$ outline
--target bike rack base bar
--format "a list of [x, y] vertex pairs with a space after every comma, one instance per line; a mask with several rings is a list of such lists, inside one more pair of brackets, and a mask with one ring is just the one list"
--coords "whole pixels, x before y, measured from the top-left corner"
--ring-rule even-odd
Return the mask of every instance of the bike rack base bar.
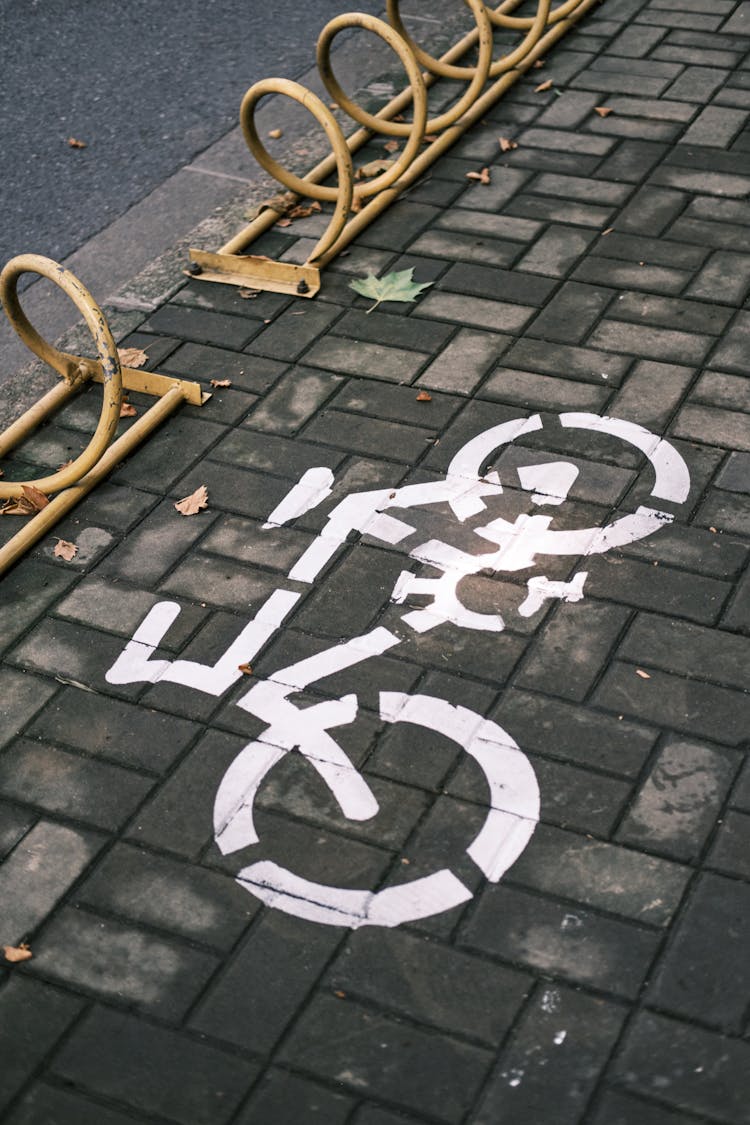
[[266, 291], [313, 298], [320, 288], [320, 272], [316, 266], [298, 265], [274, 261], [264, 257], [235, 254], [223, 251], [211, 252], [190, 249], [191, 262], [200, 267], [200, 273], [195, 274], [200, 280], [217, 282]]

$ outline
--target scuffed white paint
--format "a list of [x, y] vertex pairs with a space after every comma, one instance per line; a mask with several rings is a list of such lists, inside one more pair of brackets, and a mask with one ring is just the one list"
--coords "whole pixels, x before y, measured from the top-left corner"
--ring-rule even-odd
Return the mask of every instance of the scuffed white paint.
[[263, 526], [264, 530], [281, 526], [305, 513], [324, 501], [331, 494], [334, 475], [329, 467], [313, 467], [306, 471], [297, 483], [272, 512]]
[[589, 572], [581, 571], [576, 574], [570, 582], [556, 581], [550, 580], [544, 576], [534, 576], [527, 581], [528, 596], [518, 607], [519, 615], [525, 617], [533, 616], [543, 605], [545, 600], [552, 598], [557, 598], [565, 602], [577, 602], [583, 599], [583, 587]]
[[574, 482], [579, 474], [579, 469], [570, 462], [553, 462], [519, 467], [516, 472], [524, 490], [534, 491], [531, 499], [536, 504], [559, 505], [566, 499]]

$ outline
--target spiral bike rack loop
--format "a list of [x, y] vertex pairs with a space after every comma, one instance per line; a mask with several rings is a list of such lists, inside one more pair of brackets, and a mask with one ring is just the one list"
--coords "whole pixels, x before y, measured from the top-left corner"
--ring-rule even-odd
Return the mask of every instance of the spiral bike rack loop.
[[[0, 502], [23, 497], [30, 487], [45, 495], [56, 493], [53, 499], [33, 516], [26, 519], [20, 530], [0, 549], [0, 576], [126, 457], [167, 417], [184, 402], [200, 406], [210, 398], [197, 383], [123, 366], [103, 311], [76, 276], [58, 263], [41, 255], [27, 254], [11, 259], [0, 273], [0, 302], [14, 330], [27, 347], [63, 379], [0, 434], [0, 457], [4, 457], [59, 408], [91, 381], [103, 384], [103, 400], [98, 424], [86, 448], [77, 458], [53, 473], [27, 481], [0, 481]], [[17, 295], [17, 282], [24, 273], [34, 273], [55, 283], [72, 301], [81, 314], [95, 344], [98, 360], [61, 351], [49, 343], [28, 320]], [[126, 389], [154, 396], [159, 400], [144, 412], [118, 440], [114, 440]]]
[[[320, 288], [320, 271], [405, 190], [419, 180], [429, 167], [496, 103], [580, 18], [603, 0], [565, 0], [553, 8], [553, 0], [536, 0], [536, 12], [530, 16], [512, 15], [525, 0], [506, 0], [493, 10], [479, 0], [463, 0], [477, 26], [438, 59], [429, 54], [412, 40], [403, 24], [398, 0], [385, 0], [388, 22], [358, 11], [336, 17], [325, 26], [317, 42], [317, 63], [322, 81], [333, 102], [360, 127], [347, 138], [330, 110], [313, 91], [287, 79], [263, 79], [246, 92], [240, 111], [240, 123], [248, 147], [259, 164], [287, 189], [287, 211], [304, 198], [335, 204], [327, 227], [302, 266], [248, 253], [248, 247], [284, 217], [277, 200], [267, 202], [254, 220], [216, 252], [191, 248], [189, 274], [199, 279], [313, 298]], [[368, 113], [346, 94], [333, 73], [329, 51], [336, 34], [355, 27], [377, 35], [391, 48], [405, 70], [409, 84], [376, 114]], [[259, 137], [254, 114], [261, 98], [274, 93], [289, 97], [307, 109], [326, 132], [332, 152], [302, 178], [289, 171], [271, 156]], [[406, 142], [390, 164], [376, 177], [358, 180], [351, 156], [378, 134]], [[465, 90], [450, 108], [430, 118], [426, 92], [440, 78], [467, 83]], [[493, 28], [518, 34], [519, 42], [508, 53], [493, 59]], [[458, 65], [462, 57], [475, 49], [476, 61], [471, 65]], [[402, 112], [412, 106], [412, 121], [403, 121]], [[336, 173], [336, 186], [324, 183]]]

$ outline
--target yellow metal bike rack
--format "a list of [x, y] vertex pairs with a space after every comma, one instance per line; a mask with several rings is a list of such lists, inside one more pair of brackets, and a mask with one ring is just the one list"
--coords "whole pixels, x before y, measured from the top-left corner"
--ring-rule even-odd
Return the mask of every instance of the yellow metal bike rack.
[[[320, 269], [339, 253], [402, 192], [422, 177], [427, 169], [497, 102], [504, 92], [541, 58], [583, 15], [602, 0], [566, 0], [551, 11], [552, 0], [538, 0], [535, 16], [517, 17], [511, 14], [524, 0], [505, 0], [493, 11], [480, 0], [464, 0], [477, 26], [440, 58], [434, 58], [414, 43], [403, 25], [398, 0], [387, 0], [386, 11], [389, 23], [364, 13], [351, 13], [334, 18], [321, 32], [317, 46], [317, 61], [323, 83], [336, 104], [361, 127], [346, 139], [330, 109], [311, 90], [286, 79], [262, 79], [245, 94], [239, 114], [245, 141], [259, 164], [289, 190], [287, 211], [303, 197], [335, 204], [331, 220], [303, 266], [245, 253], [248, 246], [284, 216], [270, 204], [216, 253], [191, 248], [189, 272], [200, 279], [310, 297], [320, 289]], [[377, 34], [395, 53], [404, 67], [410, 84], [375, 115], [364, 111], [343, 91], [333, 72], [329, 53], [335, 35], [354, 27]], [[316, 118], [330, 141], [332, 153], [301, 178], [277, 163], [261, 142], [254, 120], [257, 103], [267, 94], [282, 94], [298, 102]], [[357, 182], [351, 155], [377, 134], [406, 140], [391, 166], [374, 178]], [[467, 82], [467, 88], [449, 110], [429, 118], [426, 91], [439, 78]], [[517, 32], [521, 38], [514, 50], [493, 60], [494, 27]], [[476, 65], [457, 65], [457, 61], [473, 48], [477, 50]], [[412, 105], [412, 121], [406, 123], [400, 114]], [[323, 183], [336, 172], [336, 186]]]
[[[0, 434], [0, 458], [4, 456], [92, 380], [103, 385], [102, 408], [97, 427], [86, 449], [73, 462], [46, 476], [27, 481], [7, 482], [0, 480], [0, 501], [24, 496], [24, 487], [31, 487], [47, 495], [55, 492], [55, 497], [35, 515], [27, 519], [22, 528], [0, 549], [0, 576], [32, 546], [184, 402], [200, 406], [211, 397], [196, 383], [122, 366], [109, 326], [99, 306], [74, 274], [49, 258], [31, 254], [14, 257], [0, 273], [0, 301], [12, 326], [27, 347], [61, 376], [63, 382], [57, 385]], [[53, 282], [71, 299], [83, 317], [97, 348], [97, 361], [58, 350], [41, 336], [24, 314], [17, 293], [17, 282], [23, 273], [35, 273]], [[156, 396], [158, 401], [135, 421], [124, 435], [114, 441], [125, 389]]]

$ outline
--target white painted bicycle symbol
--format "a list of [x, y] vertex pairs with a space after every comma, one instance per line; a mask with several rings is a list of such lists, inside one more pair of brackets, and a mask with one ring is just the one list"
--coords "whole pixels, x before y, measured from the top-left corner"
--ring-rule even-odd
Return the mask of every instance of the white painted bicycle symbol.
[[[297, 750], [326, 783], [346, 818], [361, 822], [377, 815], [379, 807], [371, 788], [330, 732], [356, 720], [359, 703], [354, 693], [299, 708], [289, 698], [318, 681], [387, 651], [403, 641], [387, 628], [379, 627], [273, 673], [267, 680], [253, 684], [236, 705], [268, 724], [261, 735], [242, 749], [223, 776], [214, 805], [214, 839], [224, 855], [260, 843], [254, 820], [255, 800], [267, 774], [289, 753]], [[499, 517], [473, 530], [495, 548], [475, 555], [434, 539], [416, 545], [408, 556], [440, 572], [436, 579], [402, 571], [391, 598], [398, 605], [414, 594], [429, 595], [429, 605], [403, 613], [402, 622], [420, 634], [447, 622], [462, 628], [501, 632], [506, 625], [500, 613], [478, 613], [464, 606], [457, 591], [462, 578], [481, 572], [515, 572], [533, 567], [539, 556], [588, 557], [648, 536], [674, 518], [662, 509], [643, 505], [605, 526], [572, 530], [551, 530], [552, 515], [522, 513], [512, 523]], [[487, 782], [490, 803], [482, 828], [466, 851], [487, 880], [497, 882], [525, 848], [539, 820], [540, 794], [532, 765], [514, 741], [500, 726], [470, 710], [428, 695], [380, 692], [379, 715], [386, 724], [412, 723], [449, 737], [477, 763]], [[444, 480], [348, 495], [332, 509], [325, 527], [289, 572], [289, 579], [311, 584], [355, 530], [395, 546], [411, 536], [416, 528], [387, 512], [447, 503], [459, 524], [486, 511], [487, 501], [504, 493], [498, 472], [480, 475], [490, 456], [514, 440], [543, 429], [542, 419], [537, 415], [495, 425], [469, 442], [452, 459]], [[270, 860], [258, 860], [237, 873], [237, 883], [271, 907], [317, 922], [355, 928], [365, 925], [394, 926], [448, 910], [471, 898], [471, 892], [449, 868], [377, 891], [331, 886], [309, 880]], [[155, 604], [105, 678], [110, 684], [172, 682], [218, 697], [241, 678], [240, 664], [252, 660], [283, 623], [302, 595], [282, 588], [273, 592], [215, 665], [153, 657], [181, 608], [173, 601]], [[686, 464], [674, 447], [634, 423], [585, 413], [560, 414], [562, 428], [593, 431], [627, 442], [647, 457], [653, 471], [652, 498], [676, 504], [686, 501], [690, 482]], [[521, 489], [532, 492], [532, 505], [557, 507], [565, 501], [579, 471], [570, 460], [524, 465], [516, 470]], [[325, 500], [332, 493], [333, 475], [328, 468], [310, 469], [271, 514], [265, 528], [284, 525]], [[547, 599], [581, 600], [588, 572], [579, 570], [568, 583], [533, 574], [527, 581], [527, 596], [517, 609], [522, 616], [533, 616]]]

